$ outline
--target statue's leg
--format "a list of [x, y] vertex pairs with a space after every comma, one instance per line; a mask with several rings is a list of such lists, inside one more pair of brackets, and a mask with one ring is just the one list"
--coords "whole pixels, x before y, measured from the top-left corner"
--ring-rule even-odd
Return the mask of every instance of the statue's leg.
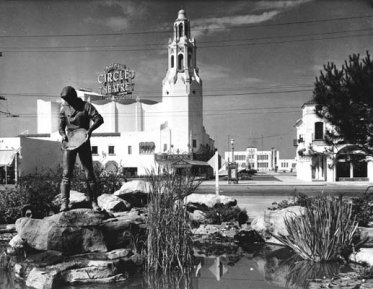
[[67, 211], [69, 208], [70, 189], [71, 185], [71, 179], [74, 166], [76, 158], [76, 153], [77, 152], [64, 150], [63, 153], [63, 172], [62, 181], [60, 186], [61, 196], [62, 203], [61, 204], [60, 212]]
[[85, 172], [88, 194], [89, 201], [91, 206], [94, 211], [99, 211], [101, 210], [97, 202], [97, 188], [96, 177], [94, 173], [93, 166], [91, 150], [90, 146], [90, 142], [89, 141], [83, 145], [79, 150], [79, 157], [82, 165]]

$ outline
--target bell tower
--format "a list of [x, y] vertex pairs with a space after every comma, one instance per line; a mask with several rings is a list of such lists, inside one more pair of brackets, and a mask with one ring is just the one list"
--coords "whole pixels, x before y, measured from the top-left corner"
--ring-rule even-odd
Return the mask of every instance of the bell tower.
[[173, 38], [169, 40], [168, 49], [168, 69], [165, 77], [162, 83], [162, 100], [167, 117], [170, 130], [171, 130], [171, 145], [175, 151], [179, 151], [180, 153], [197, 151], [203, 142], [204, 129], [203, 126], [203, 110], [202, 87], [202, 81], [198, 73], [196, 52], [197, 50], [195, 39], [191, 38], [190, 27], [190, 23], [184, 10], [179, 10], [178, 16], [173, 25]]

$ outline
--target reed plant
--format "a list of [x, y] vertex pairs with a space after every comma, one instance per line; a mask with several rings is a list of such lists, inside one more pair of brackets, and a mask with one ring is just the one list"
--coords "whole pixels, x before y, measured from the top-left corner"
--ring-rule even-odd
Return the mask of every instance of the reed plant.
[[285, 225], [289, 235], [274, 235], [275, 238], [295, 251], [302, 259], [316, 262], [320, 262], [338, 260], [348, 252], [353, 250], [354, 245], [353, 240], [354, 235], [358, 227], [357, 223], [352, 215], [352, 207], [351, 203], [344, 201], [342, 197], [330, 197], [322, 195], [312, 199], [309, 205], [306, 207], [303, 215], [285, 218]]
[[150, 172], [147, 178], [151, 185], [151, 189], [147, 211], [147, 218], [146, 222], [147, 228], [147, 237], [146, 268], [149, 273], [150, 271], [168, 273], [172, 270], [177, 269], [183, 272], [192, 266], [192, 249], [191, 228], [189, 220], [189, 216], [184, 203], [184, 197], [195, 191], [198, 185], [193, 178], [186, 176], [181, 176], [174, 173], [168, 173], [160, 175]]

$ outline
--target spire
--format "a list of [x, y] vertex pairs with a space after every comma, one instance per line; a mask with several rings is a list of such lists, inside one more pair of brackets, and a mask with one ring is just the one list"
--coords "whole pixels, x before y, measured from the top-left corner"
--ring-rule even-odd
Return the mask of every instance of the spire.
[[165, 80], [166, 81], [175, 83], [179, 76], [181, 75], [184, 80], [189, 83], [194, 79], [198, 82], [200, 82], [196, 60], [196, 45], [195, 40], [191, 38], [190, 31], [190, 22], [186, 15], [185, 10], [180, 10], [176, 19], [173, 26], [173, 39], [170, 39], [168, 47], [168, 56], [169, 61], [168, 66], [168, 71]]

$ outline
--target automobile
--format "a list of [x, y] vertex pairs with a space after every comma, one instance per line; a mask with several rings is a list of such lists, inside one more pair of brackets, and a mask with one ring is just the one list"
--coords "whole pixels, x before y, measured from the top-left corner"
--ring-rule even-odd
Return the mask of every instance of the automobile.
[[242, 180], [250, 180], [252, 176], [256, 174], [257, 172], [257, 170], [253, 169], [248, 169], [244, 168], [246, 169], [242, 169], [238, 171], [238, 178]]

